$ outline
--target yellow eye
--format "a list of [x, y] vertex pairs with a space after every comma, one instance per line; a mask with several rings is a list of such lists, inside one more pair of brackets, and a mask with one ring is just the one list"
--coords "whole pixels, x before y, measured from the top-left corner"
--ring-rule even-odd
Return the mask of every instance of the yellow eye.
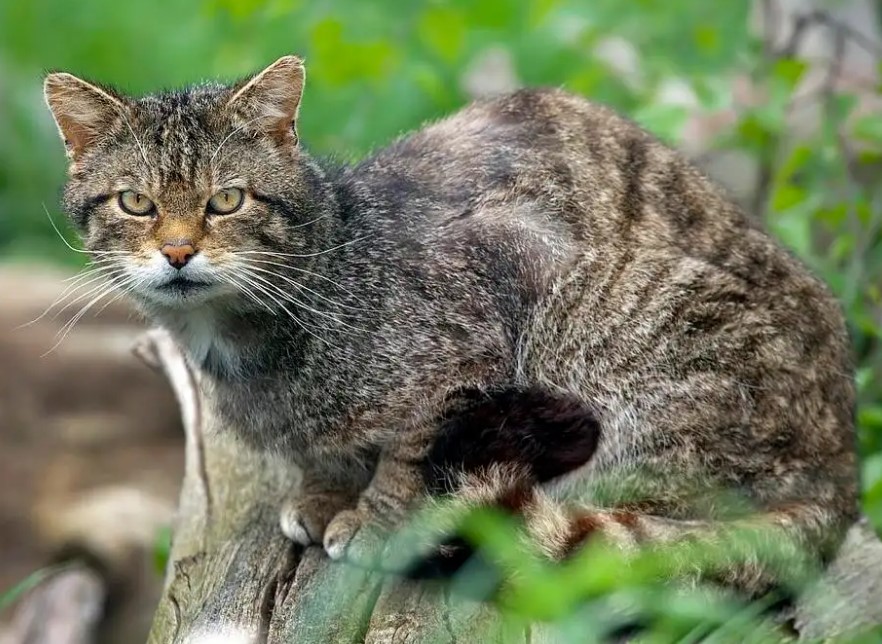
[[240, 208], [244, 201], [244, 191], [238, 188], [225, 188], [213, 195], [208, 202], [208, 208], [211, 213], [218, 214], [231, 214]]
[[118, 198], [118, 202], [121, 209], [125, 212], [132, 215], [142, 216], [150, 214], [155, 210], [155, 205], [149, 198], [142, 194], [129, 190], [119, 192]]

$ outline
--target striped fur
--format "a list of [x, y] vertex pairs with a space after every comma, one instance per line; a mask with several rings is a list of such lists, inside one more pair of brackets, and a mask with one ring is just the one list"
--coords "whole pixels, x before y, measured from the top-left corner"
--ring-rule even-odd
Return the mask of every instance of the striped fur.
[[[132, 99], [60, 73], [47, 77], [46, 97], [72, 153], [65, 205], [89, 250], [102, 260], [152, 322], [170, 328], [199, 368], [209, 404], [244, 440], [287, 457], [304, 468], [306, 496], [293, 500], [282, 515], [287, 534], [306, 543], [321, 538], [332, 557], [353, 556], [375, 527], [395, 527], [424, 489], [422, 466], [436, 439], [439, 416], [456, 390], [537, 389], [585, 404], [599, 423], [601, 436], [594, 457], [555, 484], [552, 504], [538, 496], [525, 507], [548, 554], [556, 556], [588, 532], [606, 533], [625, 547], [727, 530], [709, 489], [738, 493], [757, 514], [755, 521], [770, 524], [820, 560], [834, 548], [857, 513], [853, 370], [843, 315], [828, 289], [685, 159], [613, 111], [558, 89], [529, 89], [477, 103], [401, 138], [356, 164], [342, 167], [313, 160], [299, 143], [295, 128], [304, 78], [301, 61], [286, 56], [254, 78]], [[244, 206], [234, 214], [215, 217], [205, 206], [214, 191], [231, 186], [245, 190]], [[179, 275], [163, 261], [158, 248], [167, 241], [190, 242], [197, 254]], [[143, 193], [157, 206], [148, 217], [121, 213], [115, 194], [124, 188]], [[759, 591], [758, 576], [731, 571], [731, 579]], [[577, 531], [563, 519], [578, 515]]]

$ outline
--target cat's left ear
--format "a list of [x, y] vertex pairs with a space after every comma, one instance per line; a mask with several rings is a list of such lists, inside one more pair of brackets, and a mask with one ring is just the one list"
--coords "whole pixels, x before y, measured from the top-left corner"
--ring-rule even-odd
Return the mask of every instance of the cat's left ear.
[[244, 128], [253, 128], [268, 135], [281, 144], [297, 144], [296, 122], [305, 81], [305, 68], [301, 58], [294, 56], [285, 56], [276, 61], [254, 77], [235, 92], [227, 104]]

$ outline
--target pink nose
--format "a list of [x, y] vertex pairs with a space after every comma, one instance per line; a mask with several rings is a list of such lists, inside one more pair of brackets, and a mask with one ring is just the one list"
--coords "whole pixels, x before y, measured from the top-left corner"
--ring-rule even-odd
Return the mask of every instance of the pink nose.
[[164, 255], [171, 266], [177, 269], [183, 268], [196, 253], [196, 251], [191, 243], [166, 243], [161, 247], [160, 252]]

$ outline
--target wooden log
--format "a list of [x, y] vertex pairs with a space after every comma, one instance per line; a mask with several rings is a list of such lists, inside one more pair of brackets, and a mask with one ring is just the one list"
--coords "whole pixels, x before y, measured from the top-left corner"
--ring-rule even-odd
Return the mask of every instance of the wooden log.
[[[200, 401], [198, 380], [169, 336], [160, 331], [150, 331], [139, 350], [149, 362], [160, 365], [169, 378], [181, 404], [187, 437], [186, 471], [163, 596], [157, 610], [150, 637], [151, 643], [192, 642], [404, 643], [409, 642], [555, 642], [552, 628], [507, 624], [491, 606], [453, 596], [438, 587], [378, 576], [343, 564], [330, 562], [317, 547], [303, 550], [284, 539], [278, 526], [278, 507], [298, 482], [290, 467], [248, 451], [206, 411]], [[882, 545], [864, 521], [853, 527], [838, 558], [832, 564], [820, 587], [798, 602], [792, 621], [809, 638], [831, 637], [859, 626], [882, 623]], [[831, 600], [830, 588], [836, 592], [836, 601]]]

